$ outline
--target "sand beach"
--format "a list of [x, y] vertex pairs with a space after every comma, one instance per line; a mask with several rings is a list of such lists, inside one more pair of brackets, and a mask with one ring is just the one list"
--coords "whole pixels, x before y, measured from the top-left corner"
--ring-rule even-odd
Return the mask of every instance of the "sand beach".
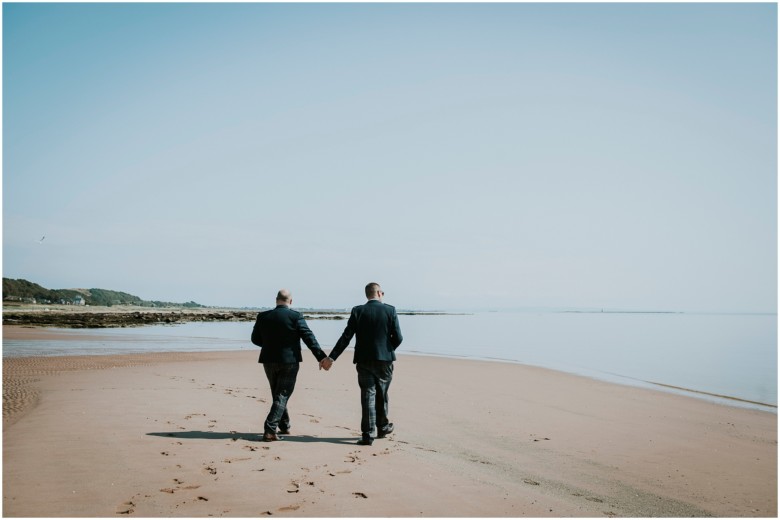
[[[355, 369], [346, 355], [328, 372], [319, 371], [312, 356], [305, 358], [291, 402], [292, 432], [281, 442], [266, 443], [259, 440], [271, 395], [255, 351], [94, 356], [6, 358], [3, 364], [3, 515], [9, 517], [207, 517], [285, 516], [290, 517], [684, 517], [692, 516], [777, 517], [777, 414], [733, 407], [660, 391], [622, 386], [544, 369], [508, 363], [399, 355], [391, 392], [391, 416], [397, 431], [369, 447], [358, 446], [360, 411]], [[47, 334], [43, 330], [4, 328], [4, 334]]]

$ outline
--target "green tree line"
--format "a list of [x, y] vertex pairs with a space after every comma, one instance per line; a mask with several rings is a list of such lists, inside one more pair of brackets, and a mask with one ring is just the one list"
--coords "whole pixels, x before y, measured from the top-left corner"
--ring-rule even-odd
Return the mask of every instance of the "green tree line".
[[87, 305], [98, 306], [131, 305], [150, 307], [185, 307], [196, 308], [204, 306], [193, 301], [182, 303], [177, 303], [158, 301], [147, 301], [135, 296], [124, 292], [97, 288], [83, 290], [69, 289], [47, 289], [35, 283], [22, 279], [15, 279], [3, 278], [3, 301], [24, 301], [32, 299], [39, 303], [59, 303], [63, 300], [71, 304], [78, 296], [82, 297]]

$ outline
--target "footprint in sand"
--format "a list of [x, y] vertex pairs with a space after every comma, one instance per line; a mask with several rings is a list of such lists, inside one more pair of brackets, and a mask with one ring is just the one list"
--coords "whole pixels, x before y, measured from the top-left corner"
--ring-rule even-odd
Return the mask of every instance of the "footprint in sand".
[[119, 506], [117, 509], [116, 514], [125, 515], [133, 514], [135, 505], [132, 501], [127, 501]]
[[352, 494], [357, 498], [362, 498], [366, 499], [368, 498], [366, 494], [361, 492], [353, 492]]
[[197, 484], [193, 484], [188, 486], [183, 486], [184, 482], [183, 480], [176, 478], [172, 480], [175, 485], [176, 483], [176, 488], [177, 490], [182, 489], [197, 489], [201, 486]]
[[243, 461], [252, 460], [250, 457], [246, 457], [242, 458], [238, 458], [228, 459], [224, 459], [223, 462], [230, 464], [230, 463]]
[[360, 458], [356, 455], [352, 453], [348, 455], [347, 454], [345, 462], [356, 463], [360, 464], [359, 463]]
[[289, 505], [291, 506], [287, 506], [279, 508], [278, 511], [284, 511], [282, 512], [290, 511], [294, 511], [299, 509], [300, 507], [300, 505]]

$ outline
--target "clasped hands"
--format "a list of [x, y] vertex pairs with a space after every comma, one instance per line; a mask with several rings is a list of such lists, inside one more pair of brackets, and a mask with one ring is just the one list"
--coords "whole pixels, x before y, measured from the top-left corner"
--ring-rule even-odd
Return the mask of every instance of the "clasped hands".
[[324, 370], [328, 371], [331, 367], [334, 361], [331, 357], [326, 357], [319, 362], [319, 366], [320, 370], [324, 369]]

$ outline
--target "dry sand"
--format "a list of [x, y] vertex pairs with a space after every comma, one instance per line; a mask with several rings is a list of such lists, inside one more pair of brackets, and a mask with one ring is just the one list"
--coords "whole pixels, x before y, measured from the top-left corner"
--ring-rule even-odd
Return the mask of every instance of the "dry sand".
[[7, 359], [3, 363], [3, 516], [155, 517], [255, 516], [329, 517], [485, 517], [721, 516], [773, 517], [777, 515], [777, 415], [772, 413], [729, 407], [669, 393], [617, 385], [522, 365], [400, 355], [391, 389], [391, 416], [397, 431], [369, 447], [358, 446], [360, 411], [355, 369], [346, 355], [329, 372], [319, 371], [313, 357], [306, 355], [290, 405], [293, 432], [280, 442], [265, 443], [258, 440], [271, 397], [256, 351]]

